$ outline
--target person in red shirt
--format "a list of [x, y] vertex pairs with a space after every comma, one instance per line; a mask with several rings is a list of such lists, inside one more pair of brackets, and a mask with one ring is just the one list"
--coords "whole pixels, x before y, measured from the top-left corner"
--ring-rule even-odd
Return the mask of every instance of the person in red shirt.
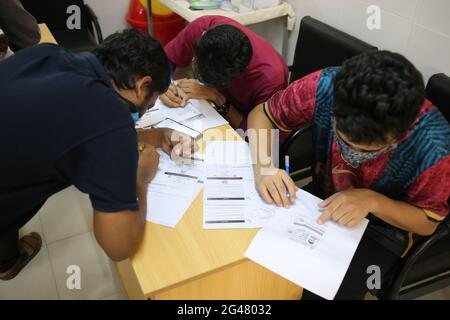
[[173, 67], [187, 67], [192, 63], [193, 72], [196, 79], [182, 79], [177, 82], [177, 90], [172, 85], [166, 94], [161, 96], [161, 100], [170, 107], [182, 107], [186, 104], [188, 99], [205, 99], [213, 103], [218, 111], [229, 121], [233, 128], [241, 128], [246, 130], [247, 116], [252, 109], [261, 103], [267, 101], [273, 94], [287, 86], [288, 82], [288, 69], [283, 59], [269, 43], [246, 27], [231, 19], [221, 16], [204, 16], [193, 21], [174, 39], [165, 46], [165, 50]]

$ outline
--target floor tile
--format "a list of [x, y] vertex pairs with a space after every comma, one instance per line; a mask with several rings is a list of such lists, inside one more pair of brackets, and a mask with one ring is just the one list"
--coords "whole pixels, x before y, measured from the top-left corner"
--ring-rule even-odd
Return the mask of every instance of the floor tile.
[[[75, 236], [48, 245], [51, 263], [54, 271], [58, 291], [61, 299], [98, 299], [109, 296], [121, 291], [122, 289], [112, 264], [109, 259], [96, 242], [93, 233], [89, 232], [84, 234]], [[75, 275], [67, 273], [68, 266], [79, 266], [81, 289], [68, 289], [67, 283], [69, 278]]]
[[92, 230], [92, 211], [91, 206], [86, 204], [87, 199], [76, 189], [73, 186], [56, 194], [50, 198], [39, 212], [43, 229], [47, 243], [49, 244], [59, 240], [65, 239], [75, 235], [81, 234]]
[[41, 299], [43, 300], [58, 299], [58, 295], [47, 248], [44, 246], [38, 254], [22, 271], [15, 279], [8, 281], [0, 281], [0, 300], [22, 299], [31, 300]]

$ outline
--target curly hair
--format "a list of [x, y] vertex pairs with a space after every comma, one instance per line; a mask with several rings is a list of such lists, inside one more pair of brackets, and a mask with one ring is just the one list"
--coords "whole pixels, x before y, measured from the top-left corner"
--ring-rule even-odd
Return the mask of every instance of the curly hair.
[[403, 55], [386, 51], [372, 51], [351, 58], [345, 61], [341, 69], [336, 76], [334, 84], [334, 113], [337, 129], [348, 137], [351, 142], [365, 144], [387, 144], [390, 135], [397, 139], [404, 135], [418, 116], [419, 111], [425, 100], [425, 93], [424, 82], [421, 74]]
[[147, 35], [134, 29], [128, 29], [115, 33], [106, 38], [107, 39], [92, 51], [96, 56], [118, 88], [123, 89], [134, 89], [136, 77], [152, 76], [152, 82], [149, 88], [149, 94], [153, 94], [155, 90], [160, 93], [166, 92], [170, 83], [170, 70], [168, 58], [160, 43], [149, 35]]
[[225, 88], [243, 72], [249, 63], [253, 54], [252, 46], [248, 37], [240, 30], [236, 27], [226, 24], [214, 26], [207, 30], [199, 40], [194, 47], [195, 57], [197, 62], [196, 66], [199, 78], [199, 80], [206, 84], [216, 88]]

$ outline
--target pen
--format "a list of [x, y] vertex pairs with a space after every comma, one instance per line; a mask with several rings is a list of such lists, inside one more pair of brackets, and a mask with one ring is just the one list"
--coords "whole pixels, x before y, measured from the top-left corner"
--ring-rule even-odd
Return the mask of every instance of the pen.
[[205, 160], [201, 158], [199, 158], [192, 156], [188, 157], [190, 156], [185, 156], [181, 158], [191, 160], [204, 162]]
[[[290, 160], [289, 155], [285, 155], [285, 171], [286, 171], [289, 176], [290, 174]], [[288, 198], [290, 197], [290, 193], [287, 191], [286, 193]]]
[[290, 170], [289, 155], [285, 155], [285, 171], [286, 171], [289, 176], [290, 174]]
[[175, 94], [178, 99], [179, 97], [179, 95], [178, 88], [174, 80], [172, 79], [174, 78], [171, 78], [171, 82], [175, 89]]

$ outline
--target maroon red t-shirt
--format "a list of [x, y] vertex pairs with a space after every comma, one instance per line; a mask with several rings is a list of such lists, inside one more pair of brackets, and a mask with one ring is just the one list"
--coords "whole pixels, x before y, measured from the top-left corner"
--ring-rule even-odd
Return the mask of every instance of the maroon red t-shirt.
[[[253, 51], [253, 55], [248, 66], [242, 75], [233, 81], [230, 87], [221, 91], [227, 99], [245, 118], [254, 107], [268, 100], [273, 94], [287, 86], [288, 82], [288, 69], [286, 64], [283, 59], [269, 43], [249, 29], [237, 22], [229, 18], [221, 16], [205, 16], [197, 19], [191, 23], [174, 39], [165, 46], [165, 50], [171, 62], [176, 66], [183, 67], [190, 65], [193, 57], [194, 46], [201, 37], [203, 32], [214, 26], [222, 24], [228, 24], [236, 27], [246, 34], [251, 43]], [[241, 125], [242, 129], [246, 127], [246, 117]]]

